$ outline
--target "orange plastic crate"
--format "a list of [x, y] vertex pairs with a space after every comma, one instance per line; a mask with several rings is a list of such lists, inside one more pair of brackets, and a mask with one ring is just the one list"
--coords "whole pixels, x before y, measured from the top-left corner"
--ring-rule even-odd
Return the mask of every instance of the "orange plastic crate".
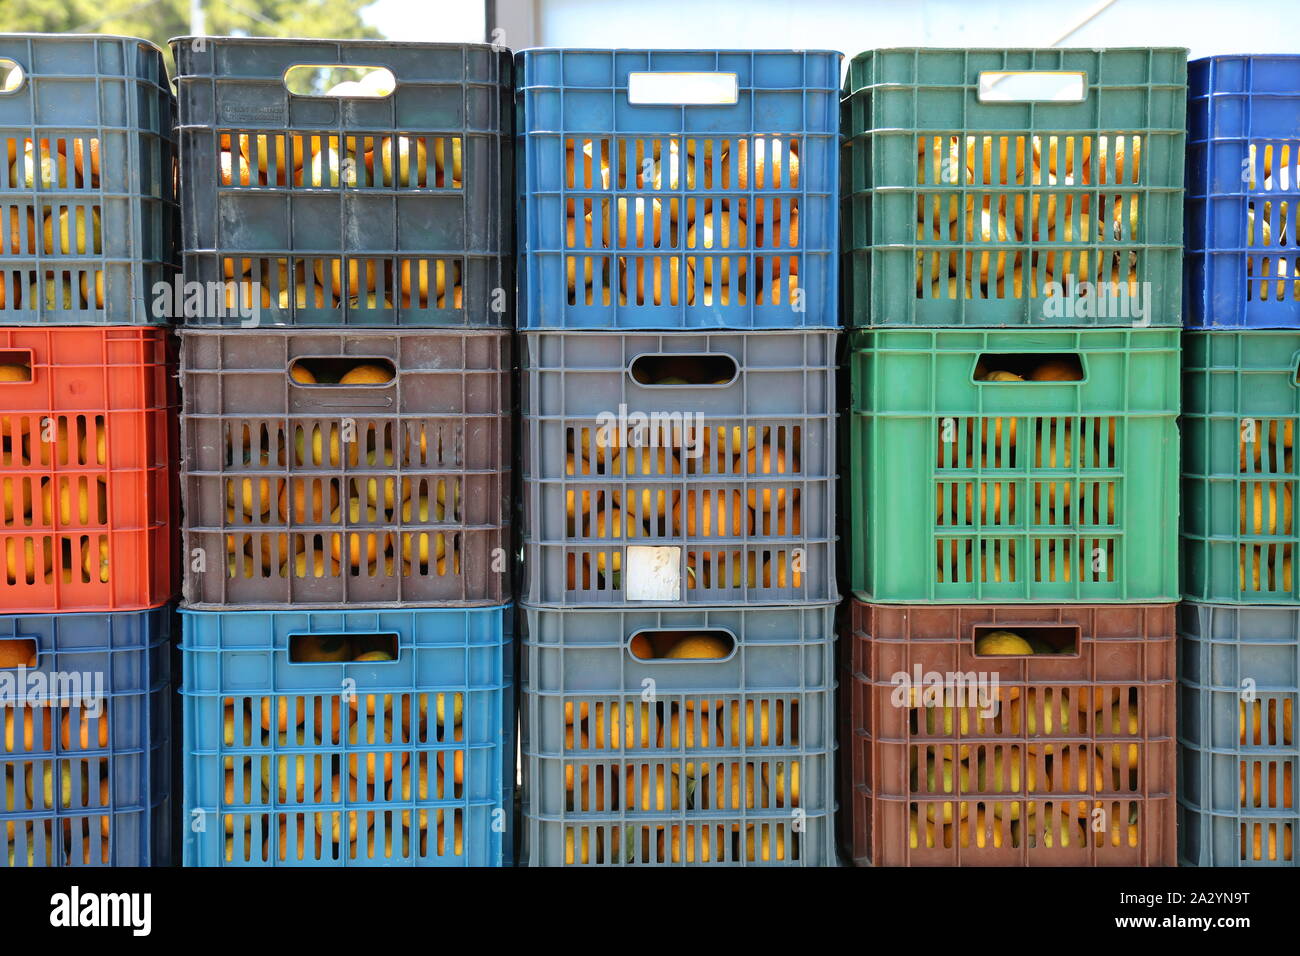
[[170, 599], [177, 591], [176, 529], [178, 525], [176, 406], [173, 345], [168, 331], [159, 329], [0, 327], [0, 609], [7, 613], [63, 611], [125, 611], [153, 607]]

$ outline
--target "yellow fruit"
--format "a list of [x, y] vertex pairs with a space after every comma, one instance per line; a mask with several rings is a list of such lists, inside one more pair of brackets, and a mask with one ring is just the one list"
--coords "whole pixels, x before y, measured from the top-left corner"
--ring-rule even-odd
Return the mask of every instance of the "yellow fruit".
[[0, 669], [5, 669], [21, 667], [35, 667], [37, 658], [35, 642], [27, 639], [2, 639], [0, 643]]
[[731, 652], [733, 643], [718, 636], [709, 634], [699, 634], [682, 637], [662, 657], [669, 659], [719, 659], [727, 657]]
[[1082, 380], [1083, 376], [1081, 368], [1076, 360], [1058, 359], [1049, 359], [1036, 367], [1029, 375], [1029, 381], [1075, 381]]
[[307, 367], [300, 363], [296, 363], [289, 369], [289, 375], [292, 380], [300, 384], [317, 384], [318, 381], [315, 375]]
[[43, 251], [47, 254], [82, 255], [98, 253], [102, 249], [99, 211], [93, 208], [89, 211], [89, 228], [87, 221], [87, 210], [81, 207], [70, 209], [65, 208], [56, 215], [52, 213], [45, 218], [43, 227], [44, 237]]
[[996, 370], [988, 373], [983, 380], [993, 382], [1003, 382], [1024, 381], [1023, 377], [1014, 373], [1000, 370]]
[[360, 364], [351, 369], [339, 379], [339, 385], [377, 385], [386, 384], [392, 381], [394, 376], [390, 370], [373, 364]]
[[1012, 632], [1004, 630], [983, 633], [975, 642], [975, 655], [980, 656], [1011, 655], [1026, 655], [1034, 653], [1033, 648], [1020, 636]]
[[0, 383], [11, 383], [28, 382], [32, 380], [31, 370], [29, 366], [24, 364], [0, 364]]
[[[78, 748], [83, 751], [92, 749], [90, 738], [92, 724], [97, 725], [97, 743], [94, 749], [104, 749], [108, 747], [109, 739], [109, 730], [107, 713], [102, 714], [97, 718], [93, 718], [84, 712], [79, 712], [78, 717], [79, 728], [78, 741]], [[64, 751], [73, 750], [71, 727], [72, 709], [64, 711], [61, 724], [61, 744]]]
[[768, 699], [759, 702], [757, 722], [755, 719], [755, 701], [746, 701], [744, 707], [744, 735], [741, 734], [741, 708], [739, 702], [731, 702], [726, 709], [726, 716], [730, 722], [730, 735], [724, 741], [729, 746], [739, 746], [739, 741], [743, 739], [745, 747], [753, 747], [756, 739], [760, 746], [786, 746], [792, 743], [785, 735], [785, 701]]
[[718, 827], [706, 824], [682, 827], [677, 825], [671, 827], [670, 841], [672, 862], [677, 863], [710, 862], [720, 857], [724, 851], [722, 844], [724, 838], [718, 831]]
[[389, 185], [421, 185], [430, 184], [429, 167], [423, 138], [385, 137], [380, 146], [380, 159], [383, 178], [382, 183]]
[[646, 703], [637, 704], [629, 701], [621, 707], [616, 703], [596, 702], [594, 709], [594, 716], [588, 721], [592, 742], [597, 749], [644, 749], [651, 746], [651, 729], [652, 723], [650, 705]]
[[69, 188], [74, 183], [69, 179], [65, 156], [58, 151], [53, 140], [43, 139], [38, 142], [26, 139], [23, 154], [16, 159], [10, 173], [10, 183], [16, 185], [21, 183], [23, 188], [31, 189], [36, 188], [38, 180], [41, 189]]
[[[622, 809], [632, 812], [679, 810], [681, 806], [681, 782], [677, 776], [666, 772], [664, 765], [628, 764], [625, 769]], [[652, 774], [654, 780], [653, 795], [651, 784]]]

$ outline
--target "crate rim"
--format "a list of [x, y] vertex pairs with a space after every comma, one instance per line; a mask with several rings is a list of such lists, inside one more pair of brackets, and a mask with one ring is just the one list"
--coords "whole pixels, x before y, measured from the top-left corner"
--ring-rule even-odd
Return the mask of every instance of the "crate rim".
[[[378, 48], [464, 50], [468, 49], [489, 51], [497, 53], [509, 52], [509, 48], [502, 45], [482, 42], [420, 41], [359, 38], [238, 36], [223, 34], [183, 34], [171, 37], [166, 41], [169, 46], [196, 40], [223, 44], [254, 45], [334, 45], [350, 48]], [[182, 74], [178, 72], [175, 78], [205, 74]]]
[[757, 47], [753, 48], [707, 47], [694, 48], [684, 47], [657, 48], [643, 47], [590, 47], [566, 46], [532, 46], [519, 48], [513, 51], [516, 57], [542, 53], [575, 53], [667, 55], [783, 55], [832, 55], [842, 59], [846, 56], [842, 51], [826, 48], [781, 48]]
[[157, 52], [160, 56], [164, 56], [164, 50], [158, 43], [144, 38], [127, 34], [85, 33], [72, 33], [6, 32], [0, 34], [0, 42], [11, 40], [34, 40], [71, 42], [88, 40], [121, 41], [132, 42]]

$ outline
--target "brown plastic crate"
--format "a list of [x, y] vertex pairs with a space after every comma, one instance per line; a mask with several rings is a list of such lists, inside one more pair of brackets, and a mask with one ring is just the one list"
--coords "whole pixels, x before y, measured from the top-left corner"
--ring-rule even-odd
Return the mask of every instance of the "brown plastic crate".
[[[344, 605], [495, 605], [509, 600], [509, 509], [512, 411], [510, 332], [431, 330], [402, 331], [186, 330], [182, 334], [184, 477], [185, 598], [192, 607], [336, 607]], [[391, 364], [391, 380], [374, 384], [308, 384], [292, 379], [289, 370], [306, 369], [321, 381], [362, 360]]]
[[[848, 810], [852, 818], [851, 857], [861, 865], [1152, 866], [1175, 865], [1175, 605], [955, 605], [931, 606], [869, 604], [853, 599], [844, 706], [850, 709]], [[989, 678], [983, 699], [962, 699], [952, 685], [930, 698], [909, 698], [898, 673], [915, 680], [918, 666], [922, 678], [931, 673]], [[1002, 628], [1035, 638], [1059, 652], [1019, 656], [976, 656], [973, 644], [980, 634]]]

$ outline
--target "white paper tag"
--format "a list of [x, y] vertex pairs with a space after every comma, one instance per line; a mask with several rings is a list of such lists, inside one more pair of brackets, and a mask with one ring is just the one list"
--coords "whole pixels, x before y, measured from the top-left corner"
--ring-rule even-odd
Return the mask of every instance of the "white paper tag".
[[680, 600], [681, 583], [680, 574], [681, 548], [676, 546], [629, 546], [625, 551], [624, 566], [625, 598], [630, 601], [657, 601]]
[[628, 102], [635, 105], [720, 105], [734, 104], [738, 102], [738, 79], [736, 73], [674, 72], [630, 72], [628, 80]]

